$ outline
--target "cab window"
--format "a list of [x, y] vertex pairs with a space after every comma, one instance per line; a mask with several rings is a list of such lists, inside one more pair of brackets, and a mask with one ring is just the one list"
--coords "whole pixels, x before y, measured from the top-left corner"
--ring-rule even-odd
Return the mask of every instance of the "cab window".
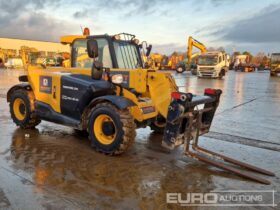
[[[93, 59], [88, 57], [87, 50], [87, 40], [76, 40], [73, 45], [72, 50], [73, 58], [72, 56], [73, 62], [72, 66], [74, 67], [85, 68], [90, 68], [92, 67]], [[105, 39], [99, 38], [101, 39], [96, 39], [98, 43], [99, 55], [96, 59], [100, 62], [102, 62], [104, 67], [112, 68], [112, 61], [109, 49], [109, 45], [107, 40]]]
[[219, 63], [222, 62], [222, 56], [219, 56]]

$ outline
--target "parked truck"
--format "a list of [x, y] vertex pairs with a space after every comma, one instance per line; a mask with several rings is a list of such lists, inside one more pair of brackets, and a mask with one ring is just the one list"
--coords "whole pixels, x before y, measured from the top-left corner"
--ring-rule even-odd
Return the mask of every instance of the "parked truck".
[[211, 52], [207, 52], [203, 53], [199, 56], [198, 55], [197, 70], [197, 76], [200, 77], [223, 78], [221, 77], [225, 76], [225, 75], [229, 68], [229, 57], [225, 52], [219, 51], [215, 51]]
[[270, 75], [273, 76], [277, 76], [278, 73], [280, 73], [280, 53], [272, 53], [271, 56], [270, 71]]
[[233, 58], [233, 68], [235, 71], [248, 72], [252, 72], [256, 70], [256, 66], [250, 62], [250, 58], [249, 55], [243, 54], [241, 55], [235, 55]]

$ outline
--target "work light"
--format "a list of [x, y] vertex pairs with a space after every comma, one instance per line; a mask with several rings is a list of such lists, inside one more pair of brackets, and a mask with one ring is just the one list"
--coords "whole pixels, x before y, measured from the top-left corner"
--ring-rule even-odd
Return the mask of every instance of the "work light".
[[111, 79], [112, 82], [116, 84], [120, 84], [123, 83], [123, 75], [119, 74], [115, 74], [117, 75], [113, 75]]

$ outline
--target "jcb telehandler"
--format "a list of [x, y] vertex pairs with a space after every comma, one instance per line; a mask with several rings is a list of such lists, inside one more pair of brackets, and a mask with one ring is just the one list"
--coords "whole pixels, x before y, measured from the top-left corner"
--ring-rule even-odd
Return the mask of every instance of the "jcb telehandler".
[[[90, 35], [84, 32], [84, 35], [76, 35], [61, 37], [61, 43], [71, 45], [71, 68], [36, 66], [29, 65], [27, 75], [18, 77], [22, 83], [14, 86], [7, 92], [7, 100], [10, 104], [11, 116], [15, 124], [25, 129], [34, 127], [39, 124], [41, 120], [45, 120], [74, 127], [74, 128], [87, 131], [93, 147], [100, 152], [113, 155], [121, 154], [132, 144], [136, 135], [135, 128], [149, 126], [153, 130], [163, 134], [163, 146], [172, 149], [177, 145], [184, 144], [185, 154], [191, 157], [268, 185], [269, 181], [256, 177], [229, 166], [208, 158], [204, 154], [224, 160], [265, 174], [272, 175], [272, 173], [212, 152], [197, 146], [199, 136], [209, 131], [222, 91], [214, 89], [206, 89], [204, 96], [197, 96], [190, 93], [179, 92], [174, 80], [169, 73], [156, 71], [143, 68], [140, 50], [145, 49], [147, 57], [151, 50], [151, 45], [144, 47], [143, 43], [139, 45], [139, 40], [133, 35], [123, 33], [112, 36], [107, 35]], [[197, 105], [204, 105], [202, 109], [197, 109]], [[189, 149], [191, 140], [193, 152]]]

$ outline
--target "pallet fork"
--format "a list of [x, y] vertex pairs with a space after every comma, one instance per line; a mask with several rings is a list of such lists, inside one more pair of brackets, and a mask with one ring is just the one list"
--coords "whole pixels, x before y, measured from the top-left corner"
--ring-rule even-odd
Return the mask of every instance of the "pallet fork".
[[[169, 107], [169, 110], [167, 118], [167, 125], [164, 133], [163, 146], [172, 149], [177, 145], [184, 144], [184, 154], [192, 158], [224, 170], [234, 173], [238, 175], [255, 181], [260, 183], [270, 185], [269, 181], [244, 171], [223, 162], [226, 162], [238, 167], [244, 168], [264, 175], [275, 176], [275, 174], [269, 171], [257, 167], [231, 158], [206, 149], [199, 146], [199, 136], [209, 132], [214, 115], [219, 103], [220, 96], [223, 92], [218, 89], [205, 89], [204, 96], [195, 96], [189, 93], [176, 92], [171, 95], [173, 99]], [[203, 109], [196, 109], [200, 105], [204, 105]]]

